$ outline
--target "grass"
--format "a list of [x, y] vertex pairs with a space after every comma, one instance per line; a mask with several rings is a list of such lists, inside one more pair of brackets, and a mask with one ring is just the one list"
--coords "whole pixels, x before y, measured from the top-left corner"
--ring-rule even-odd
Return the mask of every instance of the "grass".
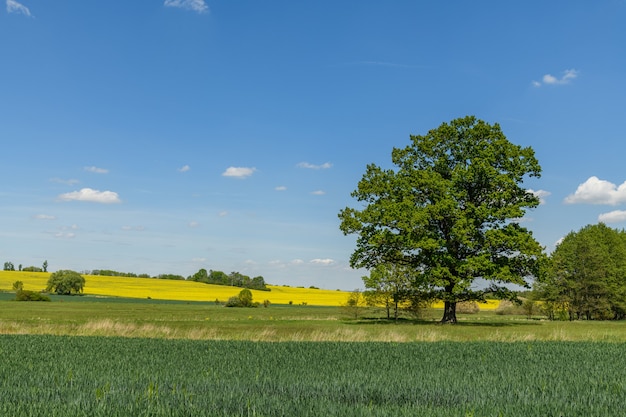
[[[273, 302], [268, 308], [224, 308], [207, 295], [196, 301], [175, 299], [201, 286], [209, 292], [214, 285], [133, 278], [117, 281], [109, 277], [88, 277], [92, 290], [100, 288], [104, 293], [78, 296], [51, 296], [52, 302], [16, 302], [14, 292], [0, 293], [0, 415], [27, 416], [91, 415], [96, 416], [240, 416], [330, 415], [339, 416], [527, 416], [621, 416], [626, 398], [625, 358], [626, 322], [553, 322], [516, 316], [501, 316], [486, 308], [477, 314], [458, 314], [458, 325], [440, 325], [441, 308], [426, 309], [418, 320], [404, 315], [399, 321], [386, 320], [382, 310], [362, 309], [356, 321], [351, 312], [337, 305], [308, 305]], [[47, 279], [47, 274], [0, 273], [0, 289], [9, 289], [13, 281], [22, 280], [27, 289], [37, 290]], [[263, 294], [292, 297], [324, 290], [283, 288]], [[153, 287], [155, 298], [129, 298], [131, 283], [144, 292]], [[223, 287], [218, 290], [237, 293], [240, 289]], [[105, 286], [117, 282], [120, 286], [111, 288], [104, 294]], [[325, 295], [316, 300], [323, 304]]]
[[206, 341], [97, 337], [30, 336], [0, 336], [0, 414], [13, 417], [77, 415], [106, 416], [413, 416], [443, 417], [454, 416], [622, 416], [626, 395], [626, 359], [621, 345], [604, 343], [530, 342], [525, 343], [447, 342], [421, 343], [386, 343], [286, 342]]

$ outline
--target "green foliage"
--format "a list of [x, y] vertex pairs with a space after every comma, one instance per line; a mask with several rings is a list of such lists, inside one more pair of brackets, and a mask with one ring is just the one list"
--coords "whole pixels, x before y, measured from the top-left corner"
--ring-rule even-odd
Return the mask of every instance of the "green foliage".
[[23, 268], [22, 267], [22, 271], [29, 272], [45, 272], [43, 269], [35, 266], [28, 266]]
[[21, 290], [16, 291], [16, 296], [15, 301], [44, 301], [48, 302], [51, 301], [49, 297], [37, 292], [26, 290], [19, 289]]
[[560, 311], [565, 311], [570, 319], [626, 319], [626, 232], [613, 229], [601, 223], [596, 225], [589, 225], [576, 232], [569, 233], [562, 241], [551, 255], [546, 275], [535, 283], [535, 291], [541, 299], [548, 303], [546, 311], [550, 319], [556, 319]]
[[224, 306], [228, 307], [256, 307], [259, 305], [253, 302], [253, 295], [249, 289], [242, 289], [238, 295], [239, 296], [230, 297]]
[[211, 270], [208, 272], [203, 268], [188, 278], [189, 281], [203, 282], [208, 284], [233, 286], [265, 291], [270, 291], [266, 286], [265, 279], [261, 276], [251, 278], [238, 272], [232, 272], [228, 275], [221, 271], [215, 271]]
[[45, 259], [42, 265], [42, 268], [43, 272], [47, 272], [48, 266], [48, 261], [46, 260]]
[[23, 282], [18, 280], [13, 283], [12, 288], [15, 291], [19, 291], [23, 289]]
[[345, 304], [342, 306], [347, 315], [355, 320], [358, 319], [363, 309], [366, 305], [366, 300], [363, 294], [360, 290], [356, 289], [348, 294]]
[[391, 311], [393, 310], [394, 319], [398, 319], [400, 310], [402, 307], [411, 309], [423, 295], [422, 301], [427, 301], [425, 294], [425, 287], [422, 281], [422, 275], [416, 273], [411, 269], [407, 267], [395, 264], [379, 264], [370, 271], [370, 275], [361, 277], [367, 290], [364, 293], [366, 303], [371, 306], [383, 305], [386, 311], [387, 319], [391, 318]]
[[524, 343], [454, 343], [446, 342], [412, 343], [259, 342], [174, 340], [98, 337], [18, 336], [4, 335], [2, 339], [3, 359], [0, 363], [2, 397], [0, 415], [15, 417], [38, 416], [248, 416], [357, 416], [442, 417], [471, 415], [480, 416], [622, 416], [626, 395], [625, 355], [621, 344], [607, 343], [530, 342]]
[[77, 272], [69, 270], [59, 270], [59, 271], [52, 273], [48, 281], [46, 291], [62, 295], [66, 295], [82, 293], [85, 283], [85, 279]]
[[9, 261], [8, 261], [4, 263], [4, 271], [15, 271], [15, 268], [13, 263]]
[[[446, 302], [442, 322], [456, 322], [456, 303], [463, 301], [481, 301], [489, 293], [500, 293], [509, 284], [527, 286], [526, 277], [538, 275], [542, 248], [529, 231], [513, 220], [523, 217], [526, 209], [538, 206], [538, 198], [521, 185], [525, 177], [539, 177], [541, 169], [531, 147], [523, 148], [508, 141], [497, 124], [491, 125], [470, 116], [442, 125], [422, 136], [411, 136], [411, 144], [405, 148], [393, 148], [392, 161], [396, 169], [385, 169], [370, 163], [352, 196], [365, 205], [363, 209], [345, 208], [339, 212], [343, 234], [358, 234], [357, 246], [350, 260], [352, 267], [372, 269], [381, 264], [397, 264], [412, 268], [429, 288], [432, 296]], [[472, 285], [478, 277], [492, 282], [488, 288], [477, 290]]]

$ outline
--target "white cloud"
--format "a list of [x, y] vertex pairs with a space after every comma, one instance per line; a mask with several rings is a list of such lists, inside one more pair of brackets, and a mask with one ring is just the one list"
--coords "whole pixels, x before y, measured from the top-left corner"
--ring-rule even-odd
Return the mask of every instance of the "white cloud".
[[325, 163], [320, 165], [311, 164], [307, 162], [301, 162], [296, 165], [300, 168], [311, 169], [319, 170], [320, 169], [328, 169], [332, 167], [332, 164], [328, 162]]
[[326, 193], [325, 191], [321, 190], [317, 190], [310, 193], [313, 195], [325, 195]]
[[164, 0], [164, 7], [172, 7], [184, 9], [194, 11], [198, 13], [205, 13], [209, 11], [208, 7], [204, 0]]
[[609, 223], [617, 223], [626, 221], [626, 211], [622, 210], [616, 210], [606, 213], [600, 214], [598, 218], [599, 223], [600, 222]]
[[293, 259], [290, 263], [293, 265], [300, 265], [304, 264], [304, 261], [301, 259]]
[[615, 205], [626, 202], [626, 181], [619, 186], [605, 180], [600, 180], [597, 176], [592, 176], [583, 183], [579, 185], [576, 191], [565, 198], [565, 203], [572, 204], [582, 203], [591, 204], [602, 204]]
[[562, 85], [570, 83], [574, 79], [578, 77], [580, 71], [573, 69], [569, 69], [564, 71], [562, 77], [558, 78], [550, 74], [545, 74], [542, 78], [542, 82], [536, 81], [532, 81], [533, 86], [538, 87], [544, 84], [549, 85]]
[[191, 169], [189, 165], [184, 165], [184, 166], [178, 169], [178, 171], [184, 173], [184, 172], [188, 172]]
[[287, 187], [285, 186], [279, 186], [275, 187], [275, 190], [278, 191], [286, 191], [287, 189]]
[[199, 257], [201, 258], [192, 258], [192, 262], [199, 263], [203, 263], [207, 261], [207, 258], [203, 257]]
[[188, 227], [193, 228], [197, 228], [201, 225], [199, 223], [195, 221], [190, 221], [192, 222], [188, 223]]
[[32, 217], [39, 220], [56, 220], [56, 216], [43, 214], [39, 214]]
[[8, 13], [20, 13], [30, 17], [31, 13], [29, 9], [25, 6], [14, 0], [6, 0], [6, 8]]
[[546, 202], [545, 198], [551, 195], [551, 192], [543, 190], [538, 190], [528, 189], [527, 191], [535, 195], [540, 200], [540, 204], [545, 204]]
[[100, 174], [106, 174], [110, 171], [107, 169], [101, 168], [94, 166], [90, 166], [88, 167], [84, 167], [84, 170], [90, 172]]
[[218, 214], [219, 217], [225, 217], [229, 215], [229, 212], [225, 210], [221, 211]]
[[106, 204], [120, 203], [121, 201], [117, 193], [110, 191], [102, 191], [96, 190], [89, 188], [84, 188], [79, 191], [76, 191], [59, 195], [58, 199], [62, 201], [82, 201], [99, 203]]
[[252, 175], [256, 170], [256, 168], [242, 167], [230, 167], [226, 169], [226, 170], [222, 175], [222, 176], [229, 177], [244, 179]]
[[53, 235], [57, 238], [67, 239], [71, 239], [75, 237], [76, 236], [75, 233], [69, 232], [58, 232]]
[[317, 258], [310, 261], [310, 263], [315, 264], [327, 266], [333, 264], [335, 261], [332, 259], [327, 258], [325, 259], [321, 259]]

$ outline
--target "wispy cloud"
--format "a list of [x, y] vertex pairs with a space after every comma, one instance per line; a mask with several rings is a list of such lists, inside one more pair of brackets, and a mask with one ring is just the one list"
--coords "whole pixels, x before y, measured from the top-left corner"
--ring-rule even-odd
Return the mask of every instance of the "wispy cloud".
[[317, 196], [325, 195], [326, 193], [325, 191], [321, 190], [317, 190], [310, 193], [313, 195], [319, 195]]
[[190, 10], [199, 13], [205, 13], [209, 12], [209, 8], [204, 0], [164, 0], [164, 6], [167, 7], [182, 8], [180, 9]]
[[79, 183], [81, 181], [74, 179], [70, 179], [66, 180], [58, 178], [51, 178], [50, 181], [51, 182], [59, 183], [67, 185], [75, 185]]
[[300, 168], [311, 169], [319, 170], [320, 169], [328, 169], [332, 167], [332, 164], [328, 162], [324, 163], [320, 165], [317, 165], [306, 162], [301, 162], [296, 165]]
[[540, 204], [545, 204], [546, 202], [546, 197], [550, 196], [551, 194], [552, 193], [544, 190], [536, 190], [528, 189], [527, 191], [535, 195], [540, 200]]
[[575, 192], [566, 197], [564, 201], [569, 204], [599, 204], [614, 205], [626, 203], [626, 181], [618, 186], [606, 180], [602, 180], [595, 176], [592, 176], [583, 183], [579, 185]]
[[554, 76], [550, 74], [546, 74], [542, 77], [542, 81], [533, 81], [532, 83], [535, 87], [539, 87], [543, 85], [560, 85], [569, 84], [573, 80], [578, 77], [580, 71], [573, 69], [565, 70], [560, 78]]
[[287, 187], [285, 186], [279, 186], [275, 187], [275, 190], [278, 191], [286, 191], [287, 189]]
[[94, 166], [87, 166], [83, 168], [86, 171], [99, 174], [105, 174], [109, 173], [109, 170], [107, 169], [101, 168]]
[[188, 223], [188, 227], [193, 228], [198, 228], [200, 226], [199, 222], [195, 221], [192, 221]]
[[256, 168], [242, 167], [228, 167], [222, 176], [235, 178], [244, 179], [252, 175], [256, 170]]
[[29, 8], [14, 0], [6, 0], [6, 8], [8, 13], [12, 13], [23, 14], [30, 17], [31, 15]]
[[186, 165], [182, 166], [182, 167], [177, 170], [182, 173], [187, 172], [192, 168], [188, 165]]
[[312, 260], [311, 259], [310, 263], [320, 265], [326, 266], [331, 265], [336, 262], [335, 261], [335, 260], [329, 258], [321, 259], [317, 258]]
[[606, 213], [600, 214], [598, 218], [598, 222], [610, 223], [626, 222], [626, 211], [622, 210], [616, 210]]
[[140, 232], [145, 230], [145, 227], [140, 225], [138, 226], [132, 226], [126, 225], [121, 227], [121, 229], [125, 231], [136, 231]]
[[92, 202], [106, 204], [110, 204], [121, 203], [119, 196], [116, 192], [108, 191], [102, 191], [96, 190], [89, 188], [84, 188], [80, 190], [68, 193], [62, 194], [58, 196], [58, 200], [63, 201], [79, 201]]
[[34, 215], [33, 218], [39, 220], [55, 220], [56, 218], [56, 216], [43, 214], [36, 214], [38, 215]]

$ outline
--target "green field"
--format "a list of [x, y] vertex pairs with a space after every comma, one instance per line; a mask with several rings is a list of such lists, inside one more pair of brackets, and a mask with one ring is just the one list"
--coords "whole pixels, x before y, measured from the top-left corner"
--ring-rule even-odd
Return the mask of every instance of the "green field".
[[621, 415], [626, 399], [626, 358], [621, 344], [578, 342], [556, 342], [504, 343], [476, 342], [393, 343], [201, 341], [134, 338], [7, 335], [0, 337], [0, 415], [13, 416], [238, 416], [568, 416], [602, 416]]
[[273, 305], [267, 308], [228, 308], [209, 302], [190, 302], [158, 300], [52, 296], [52, 302], [15, 302], [13, 293], [1, 293], [0, 298], [0, 416], [55, 416], [78, 415], [105, 416], [476, 416], [621, 416], [626, 398], [626, 357], [623, 353], [626, 340], [626, 322], [555, 322], [483, 312], [472, 315], [459, 315], [459, 325], [438, 325], [442, 310], [427, 310], [420, 320], [405, 317], [397, 323], [383, 319], [380, 311], [362, 310], [357, 321], [340, 307]]

